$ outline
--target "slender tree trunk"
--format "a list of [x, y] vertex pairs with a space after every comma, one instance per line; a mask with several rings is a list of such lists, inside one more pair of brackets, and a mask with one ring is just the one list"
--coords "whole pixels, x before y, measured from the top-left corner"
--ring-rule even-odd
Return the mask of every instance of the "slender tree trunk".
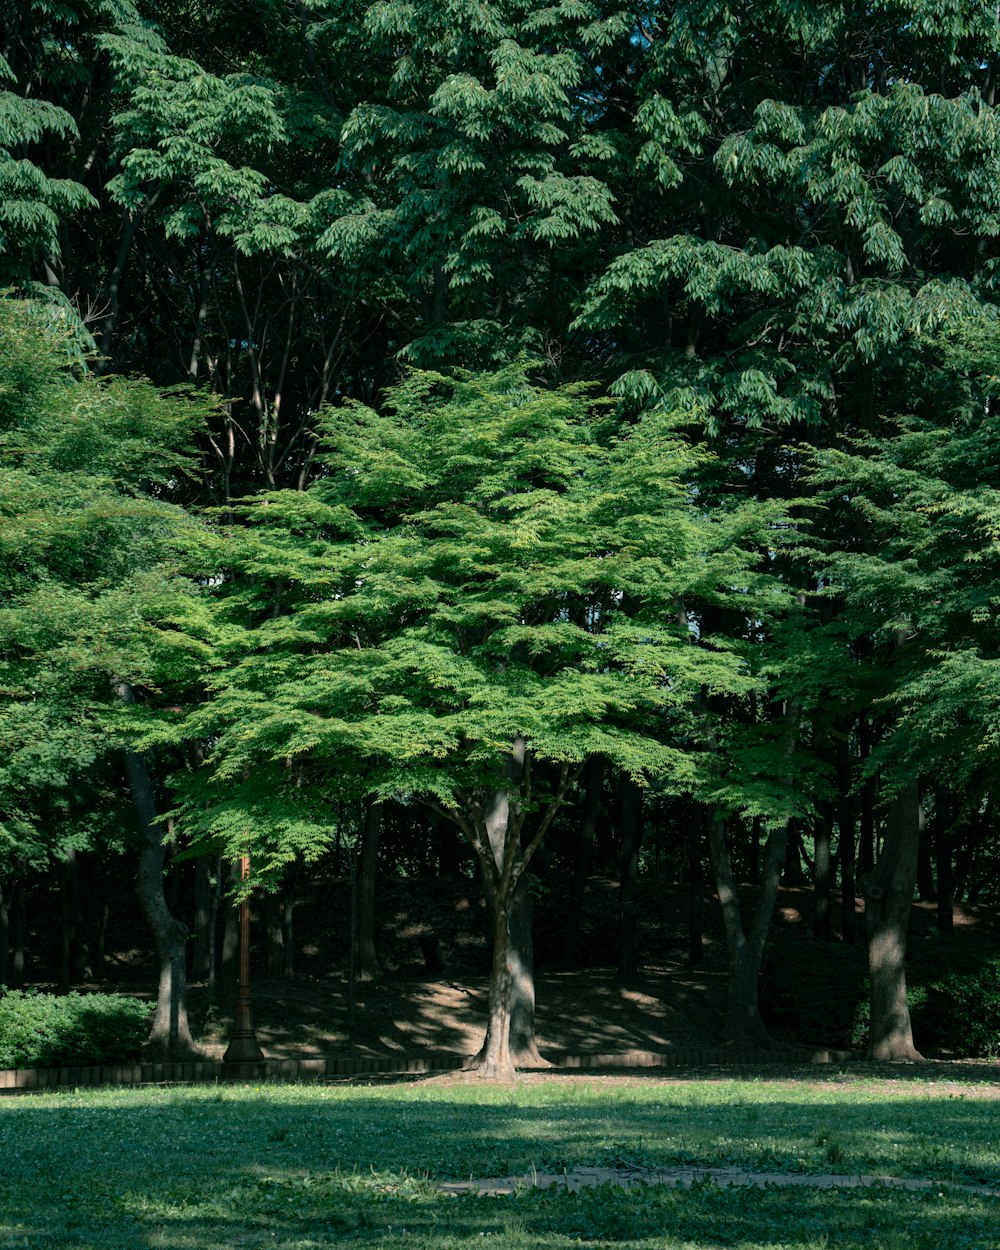
[[169, 912], [163, 886], [163, 872], [166, 855], [162, 829], [156, 821], [152, 787], [145, 762], [139, 753], [126, 751], [126, 769], [139, 824], [140, 841], [137, 894], [153, 937], [159, 965], [157, 999], [150, 1035], [146, 1045], [147, 1053], [165, 1058], [189, 1057], [196, 1052], [190, 1032], [187, 1015], [185, 973], [185, 949], [186, 927]]
[[[137, 877], [137, 895], [153, 937], [159, 966], [157, 998], [150, 1035], [145, 1047], [149, 1054], [165, 1058], [189, 1057], [197, 1052], [190, 1033], [186, 1005], [185, 950], [186, 926], [170, 913], [164, 891], [164, 869], [166, 857], [165, 831], [157, 820], [152, 784], [144, 757], [137, 752], [125, 750], [126, 771], [137, 817], [139, 840], [139, 863]], [[116, 692], [125, 703], [134, 703], [134, 695], [127, 683], [117, 683]]]
[[239, 881], [239, 866], [231, 862], [225, 864], [220, 861], [219, 874], [224, 874], [228, 883], [223, 910], [222, 944], [219, 974], [222, 995], [226, 996], [235, 992], [238, 978], [239, 931], [239, 907], [233, 902], [232, 893]]
[[757, 886], [760, 882], [761, 844], [761, 819], [759, 815], [754, 815], [751, 822], [748, 861], [748, 879], [750, 884]]
[[924, 806], [921, 801], [918, 810], [919, 841], [917, 868], [917, 889], [920, 902], [929, 903], [935, 900], [936, 894], [932, 864], [932, 831], [926, 817]]
[[724, 1035], [726, 1042], [733, 1045], [773, 1045], [761, 1018], [759, 1000], [759, 973], [766, 938], [776, 901], [778, 885], [785, 856], [786, 824], [772, 830], [765, 844], [762, 874], [749, 934], [744, 929], [741, 907], [732, 865], [725, 822], [716, 812], [709, 816], [709, 844], [726, 937], [728, 969], [727, 1002]]
[[58, 989], [60, 993], [67, 993], [72, 982], [92, 979], [93, 969], [85, 922], [79, 876], [80, 872], [80, 863], [76, 850], [68, 848], [59, 862], [60, 953], [59, 960]]
[[580, 831], [575, 844], [574, 868], [570, 887], [563, 933], [562, 965], [568, 968], [573, 967], [576, 961], [586, 884], [593, 862], [595, 840], [603, 788], [604, 761], [599, 755], [588, 760], [584, 772], [584, 789], [583, 810]]
[[782, 883], [787, 886], [794, 887], [803, 886], [807, 880], [802, 865], [800, 849], [800, 837], [796, 820], [791, 820], [788, 825], [786, 833], [782, 874]]
[[620, 780], [619, 815], [620, 920], [618, 974], [623, 985], [634, 985], [638, 977], [637, 922], [638, 905], [637, 894], [639, 853], [642, 833], [642, 791], [632, 778], [623, 774]]
[[704, 938], [704, 883], [703, 860], [704, 825], [703, 809], [699, 807], [692, 811], [687, 823], [687, 841], [689, 888], [688, 909], [688, 931], [689, 945], [688, 962], [691, 967], [700, 967], [703, 959]]
[[382, 826], [382, 807], [374, 802], [368, 802], [364, 812], [359, 873], [358, 975], [361, 982], [370, 982], [376, 980], [380, 973], [376, 947], [375, 903], [377, 856]]
[[854, 946], [857, 938], [855, 864], [856, 857], [854, 815], [850, 792], [851, 788], [850, 750], [848, 737], [845, 731], [837, 744], [837, 774], [838, 792], [837, 817], [839, 832], [839, 848], [842, 900], [841, 924], [843, 943]]
[[287, 869], [282, 886], [281, 925], [282, 923], [284, 961], [283, 974], [284, 979], [291, 980], [295, 978], [294, 939], [294, 914], [296, 886], [298, 882], [300, 861], [296, 859]]
[[905, 970], [907, 936], [917, 872], [920, 832], [920, 808], [918, 782], [909, 781], [890, 805], [881, 853], [873, 869], [862, 877], [861, 883], [865, 902], [871, 994], [870, 1001], [870, 1034], [867, 1058], [874, 1060], [908, 1061], [922, 1058], [914, 1046], [907, 997]]
[[[860, 792], [859, 867], [862, 875], [871, 871], [874, 866], [876, 856], [875, 835], [875, 812], [876, 784], [874, 778], [868, 778], [863, 784]], [[869, 712], [863, 712], [859, 720], [859, 736], [860, 760], [863, 768], [869, 757], [872, 747], [872, 731]]]
[[9, 922], [10, 918], [9, 899], [9, 894], [5, 887], [6, 883], [4, 879], [0, 877], [0, 986], [8, 985], [10, 957], [10, 933]]
[[820, 812], [814, 833], [814, 936], [819, 941], [830, 941], [832, 936], [831, 897], [832, 885], [832, 861], [831, 848], [834, 817], [832, 804], [824, 804]]
[[951, 796], [938, 792], [938, 813], [935, 834], [937, 901], [936, 915], [938, 932], [944, 935], [951, 935], [954, 931], [953, 829], [954, 813]]
[[191, 974], [193, 980], [208, 984], [211, 974], [211, 940], [210, 927], [212, 920], [212, 856], [202, 855], [195, 862], [194, 893], [194, 937]]
[[284, 935], [282, 921], [282, 903], [278, 894], [268, 893], [265, 899], [265, 911], [267, 962], [268, 977], [277, 980], [282, 979], [284, 972]]
[[25, 981], [25, 943], [27, 900], [27, 887], [23, 875], [15, 878], [11, 908], [13, 912], [13, 947], [10, 974], [10, 988], [21, 988]]

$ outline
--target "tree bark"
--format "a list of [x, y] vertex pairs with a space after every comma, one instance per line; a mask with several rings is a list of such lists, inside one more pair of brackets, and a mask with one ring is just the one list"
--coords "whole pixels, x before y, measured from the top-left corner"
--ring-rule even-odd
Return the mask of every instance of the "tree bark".
[[571, 770], [568, 764], [562, 765], [556, 791], [526, 846], [521, 846], [525, 798], [531, 798], [530, 766], [523, 738], [515, 739], [503, 770], [498, 769], [497, 784], [486, 803], [471, 798], [468, 808], [472, 821], [460, 817], [456, 822], [472, 844], [481, 865], [491, 915], [493, 944], [489, 993], [488, 1022], [483, 1046], [467, 1066], [488, 1078], [513, 1080], [516, 1061], [542, 1062], [532, 1032], [530, 1048], [523, 1034], [518, 1040], [522, 1055], [515, 1055], [511, 1045], [511, 1019], [512, 987], [515, 976], [525, 971], [512, 966], [511, 919], [518, 887], [529, 862], [583, 767]]
[[907, 998], [905, 964], [908, 929], [916, 880], [920, 834], [920, 808], [918, 783], [914, 780], [907, 783], [890, 805], [881, 852], [873, 869], [862, 877], [861, 883], [865, 904], [870, 984], [870, 1031], [867, 1058], [871, 1060], [909, 1061], [922, 1058], [914, 1046]]
[[[186, 926], [170, 913], [165, 896], [163, 874], [166, 855], [165, 832], [157, 820], [152, 784], [144, 757], [137, 752], [125, 750], [126, 771], [137, 817], [139, 840], [139, 863], [137, 877], [137, 895], [153, 937], [159, 966], [157, 997], [150, 1035], [145, 1048], [148, 1054], [167, 1059], [189, 1057], [197, 1052], [190, 1034], [186, 1004], [185, 957]], [[117, 692], [126, 703], [134, 703], [134, 695], [126, 683], [118, 683]]]
[[509, 941], [507, 961], [510, 995], [509, 1051], [515, 1067], [538, 1067], [549, 1066], [539, 1053], [535, 1032], [535, 999], [533, 925], [533, 903], [532, 878], [522, 874], [515, 889], [509, 920]]
[[376, 980], [380, 974], [376, 948], [375, 901], [377, 856], [382, 826], [382, 810], [379, 804], [370, 801], [365, 807], [359, 864], [358, 977], [361, 982], [370, 982]]

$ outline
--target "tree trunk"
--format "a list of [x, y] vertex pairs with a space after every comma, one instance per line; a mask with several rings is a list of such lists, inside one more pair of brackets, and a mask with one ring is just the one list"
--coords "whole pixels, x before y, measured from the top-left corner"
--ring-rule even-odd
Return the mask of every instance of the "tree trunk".
[[267, 893], [265, 900], [265, 915], [267, 962], [268, 978], [278, 980], [282, 979], [284, 972], [284, 935], [282, 923], [282, 904], [279, 895], [275, 893]]
[[[166, 855], [165, 832], [157, 820], [152, 785], [144, 757], [137, 752], [125, 750], [126, 770], [138, 822], [139, 844], [139, 863], [137, 877], [137, 895], [153, 937], [159, 966], [157, 998], [150, 1035], [145, 1048], [148, 1054], [165, 1059], [184, 1058], [198, 1053], [191, 1038], [186, 1008], [185, 951], [186, 927], [169, 912], [165, 896], [163, 874]], [[134, 695], [126, 683], [119, 683], [116, 691], [126, 704], [134, 702]]]
[[920, 808], [918, 782], [910, 781], [893, 801], [889, 810], [881, 853], [873, 869], [862, 877], [861, 883], [865, 904], [870, 983], [870, 1032], [867, 1058], [874, 1060], [910, 1061], [922, 1058], [914, 1046], [906, 992], [905, 962], [908, 928], [916, 879], [920, 836]]
[[585, 769], [583, 812], [579, 834], [576, 840], [573, 875], [571, 881], [563, 934], [561, 964], [568, 969], [575, 966], [586, 884], [592, 867], [597, 826], [603, 788], [604, 761], [599, 755], [588, 760]]
[[920, 902], [929, 903], [935, 900], [936, 894], [932, 864], [931, 830], [922, 801], [918, 809], [919, 841], [917, 867], [917, 889]]
[[508, 957], [510, 910], [512, 900], [509, 896], [506, 900], [496, 896], [492, 901], [493, 945], [489, 987], [487, 1030], [483, 1045], [472, 1064], [486, 1079], [512, 1080], [516, 1073], [510, 1050], [510, 966]]
[[283, 971], [284, 980], [292, 980], [295, 976], [294, 941], [294, 920], [295, 890], [299, 875], [299, 862], [296, 858], [286, 871], [282, 886], [281, 925], [282, 925], [284, 962]]
[[13, 947], [9, 983], [11, 988], [22, 988], [25, 980], [25, 942], [27, 899], [27, 888], [24, 877], [15, 878], [11, 908], [13, 912]]
[[212, 857], [203, 854], [195, 862], [194, 887], [194, 941], [193, 945], [191, 975], [193, 980], [208, 984], [211, 978], [211, 942], [210, 927], [212, 920]]
[[376, 980], [380, 973], [376, 947], [375, 902], [376, 872], [378, 848], [382, 825], [382, 809], [377, 803], [369, 802], [365, 807], [359, 865], [358, 975], [360, 982], [370, 982]]
[[542, 1057], [538, 1049], [535, 1033], [535, 993], [533, 937], [533, 892], [530, 877], [522, 874], [515, 889], [509, 920], [509, 941], [507, 963], [510, 993], [509, 1051], [513, 1064], [517, 1067], [541, 1067], [550, 1066]]
[[[874, 866], [876, 856], [875, 837], [875, 812], [876, 784], [874, 778], [869, 777], [863, 784], [860, 791], [859, 834], [859, 844], [858, 853], [860, 873], [862, 876], [871, 871]], [[868, 761], [872, 747], [872, 731], [869, 713], [863, 712], [858, 722], [860, 758], [862, 766]]]
[[832, 864], [831, 847], [834, 818], [832, 804], [824, 803], [814, 830], [814, 868], [813, 873], [814, 895], [814, 938], [819, 941], [830, 941], [832, 936], [831, 898], [832, 882]]
[[782, 877], [783, 882], [786, 886], [797, 887], [805, 885], [806, 881], [806, 876], [802, 866], [800, 850], [800, 835], [795, 820], [788, 822], [784, 844], [784, 859]]
[[772, 830], [765, 843], [761, 879], [749, 935], [745, 932], [737, 887], [732, 865], [725, 822], [718, 813], [709, 816], [709, 845], [726, 938], [728, 970], [727, 998], [724, 1037], [728, 1045], [773, 1045], [761, 1018], [759, 1002], [759, 973], [767, 933], [775, 906], [778, 885], [785, 858], [785, 847], [788, 825], [784, 824]]
[[839, 832], [839, 848], [842, 900], [841, 924], [843, 943], [854, 946], [857, 938], [855, 864], [856, 857], [854, 816], [851, 798], [851, 774], [849, 740], [845, 730], [837, 744], [837, 774], [838, 794], [837, 817]]
[[954, 823], [954, 808], [950, 795], [939, 792], [938, 796], [935, 838], [937, 895], [936, 919], [938, 932], [943, 935], [951, 935], [954, 931], [953, 827]]
[[688, 962], [692, 968], [701, 966], [703, 956], [704, 904], [703, 837], [703, 811], [700, 807], [692, 811], [687, 822], [687, 842], [689, 889], [688, 906]]
[[619, 816], [620, 923], [618, 973], [620, 981], [627, 986], [634, 985], [638, 977], [637, 920], [638, 907], [637, 894], [639, 853], [642, 834], [642, 791], [632, 778], [623, 774], [620, 781]]
[[10, 957], [9, 900], [8, 892], [4, 889], [5, 880], [0, 877], [0, 986], [6, 986], [8, 982]]
[[223, 997], [235, 993], [238, 977], [239, 930], [239, 907], [233, 902], [232, 893], [239, 881], [239, 866], [231, 862], [225, 865], [220, 863], [220, 876], [224, 871], [229, 884], [225, 894], [225, 898], [219, 980]]

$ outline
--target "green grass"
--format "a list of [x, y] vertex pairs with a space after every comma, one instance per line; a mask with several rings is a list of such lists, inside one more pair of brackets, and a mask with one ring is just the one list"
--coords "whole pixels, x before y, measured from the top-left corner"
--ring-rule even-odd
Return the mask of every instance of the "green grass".
[[[0, 1247], [142, 1250], [228, 1250], [233, 1247], [305, 1250], [345, 1245], [443, 1250], [474, 1245], [511, 1248], [637, 1247], [641, 1250], [989, 1250], [1000, 1246], [1000, 1198], [961, 1192], [948, 1184], [1000, 1184], [1000, 1103], [981, 1085], [939, 1087], [926, 1080], [831, 1078], [802, 1081], [554, 1079], [502, 1087], [426, 1082], [409, 1085], [204, 1087], [54, 1093], [0, 1100]], [[892, 1190], [726, 1189], [703, 1183], [691, 1191], [654, 1186], [628, 1193], [607, 1188], [574, 1194], [534, 1191], [503, 1198], [442, 1196], [430, 1181], [554, 1170], [594, 1164], [664, 1166], [682, 1163], [801, 1171], [919, 1176], [945, 1182], [915, 1195]]]

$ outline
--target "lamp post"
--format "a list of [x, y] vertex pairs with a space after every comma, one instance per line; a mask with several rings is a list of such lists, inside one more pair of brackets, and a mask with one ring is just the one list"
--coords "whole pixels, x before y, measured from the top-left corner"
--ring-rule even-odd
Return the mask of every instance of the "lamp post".
[[[245, 894], [240, 904], [239, 925], [239, 955], [237, 1000], [233, 1027], [229, 1045], [223, 1057], [223, 1076], [229, 1079], [253, 1078], [263, 1075], [265, 1058], [257, 1039], [252, 1018], [250, 995], [249, 946], [250, 911], [249, 899]], [[240, 861], [241, 882], [245, 883], [249, 877], [250, 865], [249, 855], [243, 855]]]

